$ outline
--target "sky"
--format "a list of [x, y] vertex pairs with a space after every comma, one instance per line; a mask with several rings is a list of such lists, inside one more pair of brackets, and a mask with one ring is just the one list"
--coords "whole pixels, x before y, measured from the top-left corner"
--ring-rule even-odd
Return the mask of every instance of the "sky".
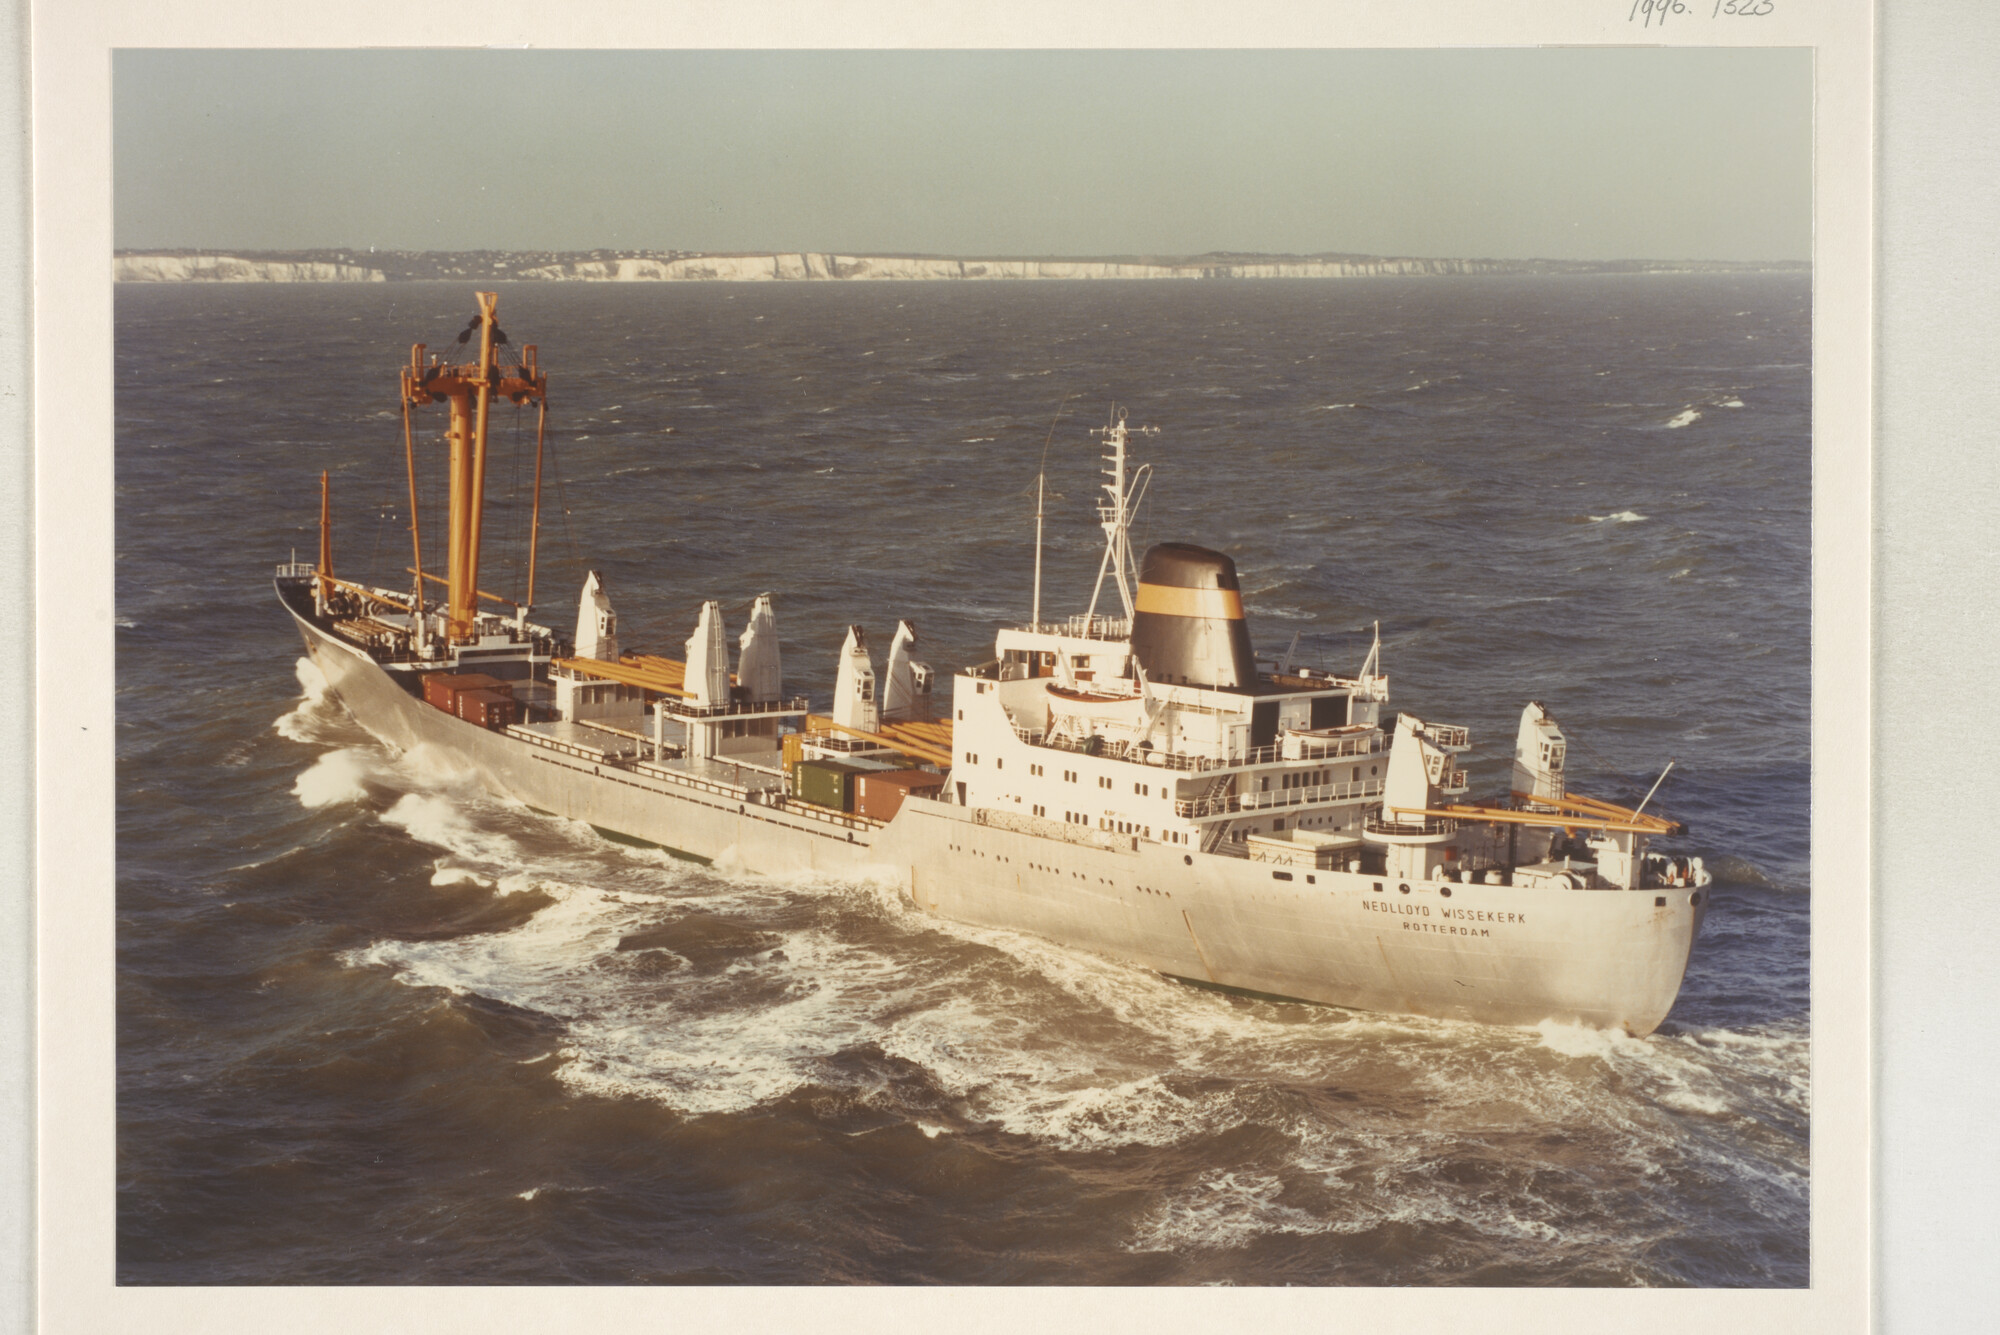
[[1811, 249], [1812, 62], [1805, 48], [1559, 48], [1336, 51], [118, 51], [114, 57], [114, 230], [118, 249], [616, 249], [990, 256], [1191, 255], [1217, 251], [1552, 259], [1808, 260]]

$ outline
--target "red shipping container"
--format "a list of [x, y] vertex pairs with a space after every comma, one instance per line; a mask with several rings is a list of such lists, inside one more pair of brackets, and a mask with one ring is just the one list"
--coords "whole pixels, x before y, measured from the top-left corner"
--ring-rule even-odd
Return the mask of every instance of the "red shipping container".
[[899, 770], [895, 771], [869, 771], [856, 776], [856, 814], [884, 822], [893, 819], [907, 795], [934, 796], [941, 791], [944, 780], [941, 774], [921, 770]]
[[515, 703], [509, 691], [486, 688], [458, 690], [456, 697], [456, 716], [464, 720], [488, 729], [501, 729], [511, 725], [515, 717]]
[[461, 692], [474, 689], [499, 690], [511, 697], [512, 687], [488, 674], [435, 672], [423, 675], [424, 701], [434, 707], [456, 714], [456, 697]]

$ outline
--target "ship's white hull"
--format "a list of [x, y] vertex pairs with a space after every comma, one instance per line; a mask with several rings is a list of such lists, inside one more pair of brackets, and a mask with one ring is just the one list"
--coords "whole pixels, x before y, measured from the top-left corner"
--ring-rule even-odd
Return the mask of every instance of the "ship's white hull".
[[1658, 1026], [1674, 1003], [1706, 908], [1706, 893], [1688, 890], [1592, 891], [1417, 882], [1255, 862], [1132, 839], [1093, 844], [1028, 832], [1016, 821], [945, 803], [911, 799], [887, 826], [829, 820], [563, 754], [461, 721], [412, 697], [369, 657], [296, 616], [309, 653], [361, 725], [397, 749], [433, 746], [473, 770], [486, 787], [537, 808], [682, 852], [764, 874], [816, 869], [868, 875], [900, 885], [920, 909], [965, 922], [1025, 931], [1194, 981], [1354, 1008], [1522, 1026], [1550, 1019], [1646, 1034]]

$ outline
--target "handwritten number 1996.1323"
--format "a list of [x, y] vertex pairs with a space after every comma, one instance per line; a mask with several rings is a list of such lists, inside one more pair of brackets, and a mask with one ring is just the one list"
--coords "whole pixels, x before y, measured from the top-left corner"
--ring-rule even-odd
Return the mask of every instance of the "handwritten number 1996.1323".
[[[1698, 13], [1698, 4], [1692, 5], [1686, 0], [1634, 0], [1628, 15], [1628, 22], [1639, 22], [1646, 27], [1665, 24], [1669, 17]], [[1776, 0], [1713, 0], [1711, 18], [1729, 17], [1757, 17], [1773, 14]]]

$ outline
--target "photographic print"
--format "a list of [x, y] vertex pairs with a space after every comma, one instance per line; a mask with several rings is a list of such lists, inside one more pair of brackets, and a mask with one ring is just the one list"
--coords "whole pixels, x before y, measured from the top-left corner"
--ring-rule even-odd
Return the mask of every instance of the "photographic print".
[[118, 50], [112, 62], [116, 627], [116, 1283], [132, 1287], [296, 1284], [1808, 1287], [1813, 1180], [1814, 54], [1808, 47], [1162, 51]]

